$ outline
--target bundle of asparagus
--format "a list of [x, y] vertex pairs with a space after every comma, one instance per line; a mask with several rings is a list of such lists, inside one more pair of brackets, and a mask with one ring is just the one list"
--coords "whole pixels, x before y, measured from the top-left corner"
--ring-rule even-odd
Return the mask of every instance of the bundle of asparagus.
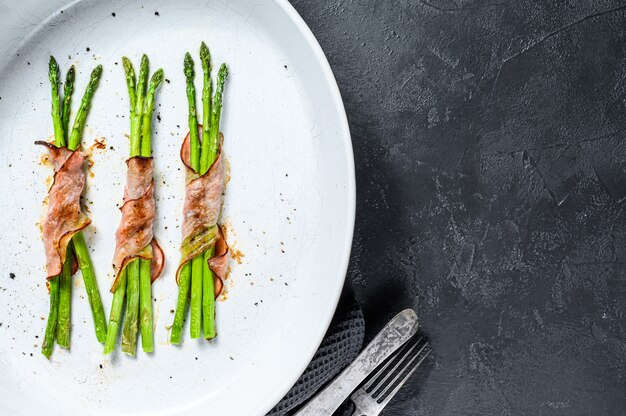
[[122, 332], [122, 351], [130, 355], [135, 355], [138, 330], [138, 320], [140, 322], [142, 346], [145, 353], [154, 351], [151, 283], [161, 274], [164, 263], [164, 255], [153, 234], [153, 222], [155, 217], [154, 184], [151, 151], [151, 125], [156, 91], [163, 80], [163, 70], [159, 69], [153, 75], [148, 85], [149, 64], [147, 56], [142, 55], [138, 80], [136, 80], [134, 69], [129, 59], [124, 57], [123, 62], [130, 99], [130, 116], [131, 122], [130, 145], [130, 158], [127, 162], [128, 170], [121, 223], [116, 233], [116, 248], [114, 257], [115, 279], [111, 290], [114, 294], [104, 351], [107, 355], [114, 350], [125, 297], [126, 299], [126, 312], [124, 326]]
[[76, 259], [81, 270], [91, 309], [98, 341], [104, 342], [107, 330], [105, 317], [88, 248], [81, 230], [88, 226], [91, 221], [81, 212], [80, 198], [85, 182], [85, 175], [83, 167], [85, 155], [79, 150], [83, 131], [93, 95], [98, 86], [102, 71], [102, 65], [97, 66], [92, 72], [90, 80], [81, 102], [70, 133], [69, 122], [75, 77], [75, 69], [73, 65], [67, 73], [62, 102], [59, 93], [59, 69], [56, 60], [51, 55], [49, 63], [49, 77], [52, 93], [52, 116], [55, 140], [54, 145], [46, 142], [36, 142], [48, 147], [55, 171], [53, 183], [49, 190], [49, 209], [43, 223], [43, 236], [46, 249], [50, 303], [50, 309], [41, 353], [50, 358], [55, 338], [59, 346], [70, 349], [71, 316], [70, 312], [72, 279]]
[[171, 342], [178, 345], [181, 340], [182, 328], [184, 324], [190, 288], [191, 286], [191, 314], [190, 333], [192, 338], [200, 338], [203, 331], [205, 339], [213, 339], [216, 335], [215, 318], [215, 300], [222, 288], [222, 279], [226, 266], [227, 246], [217, 223], [222, 203], [223, 175], [221, 152], [222, 136], [219, 129], [225, 80], [228, 74], [227, 66], [223, 63], [218, 71], [215, 95], [212, 96], [211, 63], [209, 49], [203, 41], [200, 50], [200, 56], [203, 72], [202, 105], [203, 109], [202, 124], [197, 121], [194, 80], [194, 62], [189, 52], [185, 55], [184, 66], [187, 88], [189, 133], [185, 139], [181, 151], [181, 158], [187, 169], [186, 197], [184, 206], [183, 239], [181, 247], [182, 257], [177, 273], [179, 288], [177, 307], [171, 331]]

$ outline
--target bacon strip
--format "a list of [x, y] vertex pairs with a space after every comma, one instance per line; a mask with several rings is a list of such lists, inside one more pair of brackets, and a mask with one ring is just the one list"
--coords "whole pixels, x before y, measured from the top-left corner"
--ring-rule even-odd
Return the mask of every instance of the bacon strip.
[[[46, 146], [55, 170], [53, 182], [48, 192], [49, 202], [48, 211], [43, 222], [43, 237], [47, 261], [47, 279], [57, 276], [61, 273], [66, 257], [67, 248], [73, 236], [88, 226], [92, 220], [82, 213], [80, 205], [80, 197], [85, 184], [85, 173], [83, 167], [85, 156], [82, 151], [71, 151], [65, 147], [59, 148], [50, 143], [37, 140], [36, 144]], [[73, 274], [77, 268], [73, 267]]]
[[[205, 175], [199, 175], [190, 167], [190, 138], [189, 133], [184, 139], [181, 149], [181, 159], [186, 168], [186, 192], [184, 206], [184, 217], [182, 227], [181, 259], [176, 274], [176, 279], [178, 283], [181, 268], [187, 263], [210, 247], [215, 246], [214, 256], [208, 260], [209, 267], [217, 278], [215, 282], [215, 297], [219, 296], [223, 288], [223, 281], [226, 272], [228, 247], [218, 222], [223, 200], [224, 178], [221, 150]], [[220, 143], [224, 140], [220, 132]], [[198, 126], [201, 135], [202, 125]]]
[[116, 246], [113, 263], [115, 274], [114, 282], [111, 288], [112, 293], [117, 287], [119, 275], [126, 265], [135, 258], [142, 258], [151, 261], [151, 281], [156, 280], [160, 275], [164, 266], [164, 253], [154, 237], [153, 230], [153, 224], [156, 214], [156, 208], [153, 190], [154, 186], [152, 158], [141, 157], [137, 156], [127, 160], [127, 182], [124, 194], [124, 202], [121, 208], [122, 216], [120, 224], [116, 232]]

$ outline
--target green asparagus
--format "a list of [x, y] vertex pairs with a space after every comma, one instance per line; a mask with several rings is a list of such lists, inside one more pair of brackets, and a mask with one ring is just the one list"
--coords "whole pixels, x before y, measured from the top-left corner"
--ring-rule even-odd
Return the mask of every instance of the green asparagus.
[[55, 142], [56, 146], [61, 147], [65, 146], [65, 136], [63, 130], [63, 125], [61, 113], [62, 113], [61, 107], [61, 102], [59, 94], [59, 83], [58, 79], [59, 71], [58, 65], [55, 59], [51, 55], [49, 63], [49, 79], [51, 84], [52, 102], [51, 112], [53, 123]]
[[[114, 349], [121, 317], [122, 306], [126, 297], [126, 314], [122, 332], [122, 351], [133, 356], [136, 350], [138, 328], [141, 327], [142, 347], [145, 352], [153, 352], [154, 348], [152, 296], [151, 291], [151, 260], [141, 259], [132, 259], [120, 274], [120, 283], [115, 290], [112, 308], [109, 323], [110, 328], [105, 345], [105, 353], [109, 355]], [[130, 101], [131, 131], [130, 136], [130, 156], [150, 157], [152, 152], [151, 141], [151, 125], [156, 92], [164, 78], [163, 69], [156, 70], [148, 84], [149, 64], [147, 56], [143, 55], [141, 61], [138, 81], [136, 80], [133, 65], [127, 57], [122, 58]]]
[[119, 280], [119, 284], [114, 294], [110, 315], [108, 328], [104, 350], [104, 354], [110, 354], [114, 350], [123, 308], [126, 291], [127, 270], [125, 269], [120, 273]]
[[[78, 258], [88, 295], [89, 301], [92, 311], [97, 338], [100, 342], [104, 342], [106, 331], [106, 321], [87, 247], [81, 231], [73, 236], [73, 238], [68, 250], [61, 274], [50, 279], [50, 310], [42, 352], [46, 357], [50, 356], [55, 336], [59, 345], [69, 349], [71, 321], [70, 317], [71, 305], [71, 263], [74, 252]], [[65, 84], [63, 102], [59, 94], [59, 69], [56, 60], [51, 55], [49, 65], [49, 79], [51, 84], [52, 100], [52, 108], [51, 113], [53, 121], [55, 141], [56, 147], [66, 147], [70, 150], [75, 150], [79, 147], [82, 134], [93, 95], [97, 88], [103, 67], [99, 66], [94, 70], [74, 122], [74, 126], [70, 135], [69, 121], [71, 110], [71, 98], [74, 89], [75, 71], [73, 65], [68, 71]]]
[[[187, 86], [188, 110], [188, 119], [190, 134], [190, 168], [199, 175], [205, 174], [216, 159], [219, 148], [219, 123], [221, 114], [224, 86], [227, 75], [227, 69], [224, 64], [219, 69], [215, 96], [212, 99], [211, 59], [208, 47], [203, 41], [200, 48], [200, 55], [203, 72], [202, 107], [203, 107], [202, 140], [198, 138], [198, 127], [195, 98], [193, 61], [189, 53], [185, 54], [184, 69]], [[214, 255], [214, 247], [211, 247], [182, 266], [179, 278], [179, 291], [175, 316], [170, 339], [172, 343], [179, 344], [186, 314], [188, 293], [190, 292], [190, 332], [191, 338], [200, 338], [203, 331], [205, 339], [210, 339], [216, 336], [215, 321], [215, 300], [214, 277], [208, 265], [208, 260]]]
[[62, 117], [62, 121], [64, 136], [64, 140], [67, 141], [69, 133], [69, 121], [71, 110], [71, 99], [74, 89], [75, 73], [75, 69], [73, 64], [68, 71], [65, 82], [63, 98]]
[[164, 74], [162, 69], [158, 69], [153, 75], [150, 81], [149, 86], [144, 105], [142, 118], [141, 139], [141, 156], [146, 157], [150, 157], [152, 152], [151, 147], [151, 131], [152, 117], [154, 110], [154, 102], [156, 91], [163, 80]]
[[[194, 81], [194, 63], [191, 56], [187, 51], [184, 61], [184, 72], [186, 80], [186, 90], [188, 101], [188, 121], [190, 140], [190, 165], [191, 169], [197, 172], [199, 170], [200, 152], [200, 141], [198, 135], [198, 126], [196, 110], [196, 105]], [[192, 264], [188, 263], [182, 267], [179, 277], [179, 291], [176, 312], [171, 332], [171, 342], [179, 345], [187, 309], [187, 303], [191, 282]], [[196, 328], [192, 331], [197, 334], [198, 324], [194, 322]], [[196, 311], [199, 307], [196, 303]], [[199, 282], [196, 281], [196, 287]]]
[[71, 314], [71, 300], [72, 286], [71, 263], [72, 248], [70, 243], [67, 249], [66, 261], [64, 262], [61, 275], [59, 276], [60, 280], [59, 285], [59, 304], [57, 330], [57, 344], [62, 347], [68, 349], [70, 348]]
[[203, 112], [202, 144], [201, 163], [199, 173], [204, 174], [208, 168], [206, 168], [209, 162], [209, 156], [210, 152], [208, 150], [210, 143], [209, 139], [211, 127], [212, 88], [211, 73], [211, 65], [209, 49], [204, 42], [201, 42], [200, 54], [203, 72], [203, 88], [202, 92]]
[[138, 83], [137, 84], [136, 91], [135, 106], [131, 121], [131, 157], [137, 156], [141, 156], [141, 131], [144, 108], [144, 103], [148, 79], [149, 63], [147, 56], [143, 55], [141, 60]]
[[107, 331], [105, 314], [97, 284], [95, 273], [83, 233], [79, 231], [72, 239], [74, 249], [82, 275], [89, 303], [91, 308], [97, 340], [102, 343], [105, 342]]
[[81, 139], [87, 116], [91, 106], [91, 100], [99, 84], [103, 69], [101, 64], [99, 65], [92, 71], [90, 80], [84, 94], [77, 112], [68, 142], [68, 148], [71, 150], [75, 150], [81, 145]]
[[[151, 261], [140, 259], [140, 314], [142, 347], [145, 352], [153, 352], [154, 348], [153, 333], [153, 316], [151, 286]], [[150, 81], [148, 90], [144, 105], [142, 120], [141, 156], [146, 157], [151, 157], [151, 133], [152, 115], [154, 111], [154, 102], [156, 91], [163, 80], [164, 76], [163, 70], [159, 69], [153, 75]]]
[[203, 255], [201, 254], [192, 260], [191, 265], [191, 288], [190, 311], [190, 335], [192, 339], [200, 338], [202, 335], [202, 296], [203, 274]]
[[59, 276], [49, 279], [50, 303], [50, 309], [43, 342], [42, 347], [42, 354], [48, 358], [51, 356], [53, 346], [55, 338], [58, 316], [59, 286]]
[[[82, 274], [93, 316], [96, 335], [99, 342], [105, 342], [106, 336], [106, 319], [97, 284], [93, 267], [85, 240], [82, 232], [78, 232], [72, 239], [75, 251]], [[87, 88], [84, 94], [72, 128], [67, 147], [71, 150], [75, 150], [80, 146], [87, 115], [91, 106], [91, 100], [98, 86], [102, 73], [102, 66], [98, 65], [92, 72]]]
[[151, 260], [139, 259], [140, 275], [140, 285], [139, 289], [140, 309], [140, 323], [142, 347], [144, 352], [154, 352], [153, 317], [151, 285]]
[[189, 294], [191, 274], [191, 267], [188, 263], [183, 266], [179, 275], [179, 288], [176, 311], [175, 313], [174, 322], [172, 326], [170, 340], [172, 344], [180, 344], [186, 313], [187, 315], [187, 302]]
[[[53, 345], [55, 340], [58, 321], [59, 299], [59, 290], [61, 275], [52, 277], [48, 281], [49, 289], [50, 307], [44, 340], [42, 347], [42, 354], [49, 358], [52, 352]], [[58, 86], [58, 79], [59, 69], [56, 60], [51, 56], [49, 62], [49, 78], [51, 85], [52, 98], [51, 113], [53, 121], [55, 144], [58, 148], [65, 146], [65, 137], [61, 115], [60, 100]]]
[[137, 339], [138, 327], [139, 297], [139, 260], [135, 259], [128, 264], [127, 268], [126, 309], [126, 313], [124, 325], [122, 333], [122, 351], [132, 356], [135, 355]]
[[[203, 140], [208, 142], [206, 149], [207, 157], [201, 156], [203, 162], [207, 161], [201, 168], [201, 173], [205, 174], [216, 159], [219, 148], [219, 129], [225, 81], [228, 74], [226, 65], [222, 64], [218, 73], [216, 90], [215, 95], [213, 100], [209, 133], [207, 137], [203, 134]], [[214, 276], [208, 265], [208, 261], [214, 254], [214, 245], [205, 251], [203, 263], [203, 308], [204, 338], [211, 339], [216, 336], [215, 317], [215, 307]], [[203, 146], [203, 152], [206, 147]]]
[[[187, 94], [189, 106], [189, 115], [188, 119], [190, 132], [190, 165], [193, 170], [198, 172], [200, 163], [200, 140], [198, 136], [198, 127], [196, 111], [193, 60], [188, 52], [185, 56], [184, 68], [187, 86]], [[200, 338], [201, 334], [202, 316], [201, 312], [202, 304], [202, 256], [200, 255], [193, 259], [190, 266], [186, 265], [183, 267], [190, 267], [191, 273], [191, 313], [190, 332], [192, 338]], [[203, 88], [202, 96], [204, 105], [206, 92]], [[204, 60], [201, 66], [205, 66]]]

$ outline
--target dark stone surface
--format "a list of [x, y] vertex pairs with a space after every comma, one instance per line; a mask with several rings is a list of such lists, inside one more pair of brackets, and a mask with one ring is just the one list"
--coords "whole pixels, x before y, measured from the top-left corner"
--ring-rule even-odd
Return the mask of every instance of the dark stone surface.
[[623, 415], [626, 410], [626, 215], [623, 201], [626, 197], [626, 3], [606, 1], [502, 1], [420, 0], [358, 1], [296, 0], [292, 2], [316, 34], [333, 68], [345, 102], [353, 136], [358, 190], [357, 222], [349, 278], [365, 312], [369, 338], [401, 308], [414, 307], [434, 345], [434, 357], [389, 406], [384, 415]]

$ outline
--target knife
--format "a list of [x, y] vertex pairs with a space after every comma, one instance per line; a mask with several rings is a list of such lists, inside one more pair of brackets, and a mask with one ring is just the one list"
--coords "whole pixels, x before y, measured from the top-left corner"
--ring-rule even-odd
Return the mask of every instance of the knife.
[[418, 322], [416, 314], [412, 309], [406, 309], [394, 317], [376, 336], [356, 359], [333, 381], [293, 416], [330, 416], [350, 395], [365, 379], [368, 375], [416, 333], [418, 328]]

